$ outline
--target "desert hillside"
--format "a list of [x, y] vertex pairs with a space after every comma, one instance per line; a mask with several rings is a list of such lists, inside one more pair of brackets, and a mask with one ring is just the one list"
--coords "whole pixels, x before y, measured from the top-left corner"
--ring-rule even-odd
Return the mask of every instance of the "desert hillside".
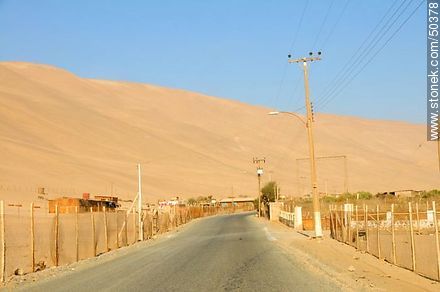
[[[309, 192], [309, 170], [307, 161], [295, 159], [307, 157], [306, 133], [302, 124], [288, 116], [267, 116], [269, 109], [181, 90], [170, 89], [144, 84], [83, 79], [68, 72], [54, 67], [24, 63], [0, 63], [0, 195], [2, 199], [26, 200], [36, 198], [36, 186], [47, 187], [50, 196], [67, 195], [79, 195], [84, 192], [107, 194], [112, 192], [124, 198], [132, 198], [136, 192], [137, 184], [136, 162], [143, 163], [143, 188], [147, 202], [178, 195], [184, 197], [212, 194], [217, 197], [225, 197], [232, 193], [256, 196], [257, 183], [252, 156], [266, 157], [264, 181], [272, 177], [280, 183], [282, 194], [295, 196]], [[370, 120], [350, 116], [316, 115], [316, 156], [347, 155], [348, 187], [350, 191], [365, 190], [374, 192], [386, 190], [440, 188], [440, 178], [437, 166], [437, 145], [425, 139], [425, 126], [401, 122]], [[335, 158], [318, 160], [320, 192], [340, 192], [344, 190], [344, 160]]]

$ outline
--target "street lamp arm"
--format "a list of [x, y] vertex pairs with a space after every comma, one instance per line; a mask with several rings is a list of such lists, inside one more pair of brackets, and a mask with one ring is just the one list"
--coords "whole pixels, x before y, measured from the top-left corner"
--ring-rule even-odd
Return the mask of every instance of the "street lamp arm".
[[293, 112], [281, 111], [278, 111], [274, 112], [270, 112], [267, 114], [272, 115], [287, 114], [295, 117], [301, 121], [304, 125], [305, 126], [307, 127], [307, 122], [300, 116]]

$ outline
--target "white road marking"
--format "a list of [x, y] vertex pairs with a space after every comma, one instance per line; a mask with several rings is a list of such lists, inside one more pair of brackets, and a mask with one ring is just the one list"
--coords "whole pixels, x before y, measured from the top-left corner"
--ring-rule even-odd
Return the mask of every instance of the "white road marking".
[[266, 236], [269, 241], [276, 241], [277, 239], [273, 236], [272, 235], [269, 231], [267, 227], [264, 227], [263, 229], [265, 232]]

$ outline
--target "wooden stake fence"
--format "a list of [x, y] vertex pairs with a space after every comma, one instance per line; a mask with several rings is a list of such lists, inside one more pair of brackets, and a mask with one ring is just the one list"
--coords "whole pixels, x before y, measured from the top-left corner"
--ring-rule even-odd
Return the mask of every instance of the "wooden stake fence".
[[[379, 205], [376, 205], [376, 212], [369, 216], [368, 207], [365, 203], [363, 207], [364, 218], [359, 218], [359, 207], [354, 205], [354, 215], [352, 210], [345, 211], [340, 207], [332, 205], [329, 207], [330, 215], [330, 226], [332, 237], [337, 240], [352, 245], [352, 240], [356, 240], [356, 248], [360, 249], [359, 238], [359, 220], [364, 220], [364, 224], [366, 239], [366, 251], [370, 254], [370, 242], [369, 237], [370, 233], [368, 227], [369, 219], [375, 222], [376, 226], [372, 230], [376, 232], [377, 238], [377, 258], [383, 259], [381, 240], [381, 215]], [[411, 255], [411, 270], [417, 273], [440, 281], [440, 237], [438, 220], [435, 201], [432, 201], [432, 211], [434, 214], [435, 242], [436, 250], [436, 270], [433, 275], [419, 272], [420, 267], [418, 267], [416, 259], [415, 228], [421, 232], [419, 228], [423, 228], [420, 219], [420, 211], [417, 203], [414, 210], [411, 202], [408, 202], [408, 213], [402, 213], [401, 215], [408, 215], [407, 220], [403, 226], [409, 228]], [[391, 263], [398, 267], [396, 247], [396, 213], [396, 206], [391, 203], [391, 216], [387, 217], [391, 230]], [[351, 226], [352, 218], [356, 218], [353, 230], [351, 230]], [[355, 236], [351, 237], [352, 232], [356, 232]], [[427, 206], [427, 213], [430, 207]], [[413, 222], [415, 218], [417, 221]], [[413, 217], [415, 214], [416, 218]]]

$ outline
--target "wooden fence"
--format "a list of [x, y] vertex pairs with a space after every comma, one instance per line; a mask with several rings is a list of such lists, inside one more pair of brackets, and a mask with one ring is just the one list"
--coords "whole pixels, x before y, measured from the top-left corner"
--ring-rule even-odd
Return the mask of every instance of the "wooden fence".
[[440, 260], [438, 216], [435, 201], [430, 204], [423, 205], [408, 203], [404, 210], [401, 205], [397, 211], [393, 203], [388, 210], [378, 205], [373, 208], [367, 205], [360, 206], [351, 204], [335, 205], [330, 205], [330, 229], [332, 238], [350, 245], [359, 250], [364, 251], [393, 264], [413, 271], [418, 274], [440, 282]]
[[[96, 256], [118, 248], [134, 244], [139, 241], [139, 212], [129, 213], [125, 210], [103, 210], [99, 213], [92, 209], [88, 212], [82, 212], [60, 213], [57, 206], [55, 213], [49, 213], [47, 206], [39, 206], [33, 203], [28, 207], [15, 204], [6, 204], [0, 200], [0, 281], [5, 282], [9, 276], [16, 274], [24, 274], [39, 271], [51, 266], [65, 265]], [[237, 208], [204, 206], [174, 207], [168, 211], [154, 210], [144, 210], [141, 215], [143, 220], [143, 239], [148, 240], [155, 236], [169, 231], [196, 218], [245, 211]]]

